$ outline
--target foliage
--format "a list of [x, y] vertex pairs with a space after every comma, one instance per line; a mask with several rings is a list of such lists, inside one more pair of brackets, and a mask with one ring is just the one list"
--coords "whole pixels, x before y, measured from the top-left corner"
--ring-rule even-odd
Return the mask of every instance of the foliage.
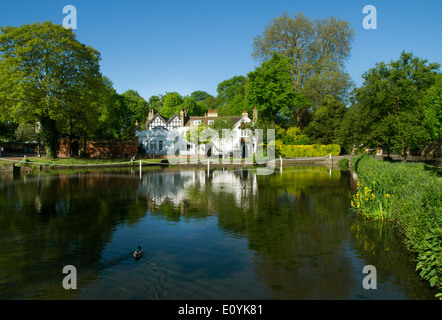
[[313, 19], [300, 13], [290, 16], [285, 12], [280, 18], [275, 18], [265, 29], [263, 33], [255, 38], [253, 46], [253, 55], [257, 60], [270, 60], [275, 53], [291, 59], [291, 73], [293, 80], [294, 92], [304, 93], [315, 105], [319, 105], [322, 99], [328, 94], [343, 102], [348, 91], [352, 86], [352, 82], [348, 74], [344, 72], [344, 65], [349, 56], [354, 35], [354, 31], [349, 23], [338, 18], [331, 17], [327, 19]]
[[21, 141], [37, 141], [37, 134], [35, 130], [35, 124], [27, 124], [21, 123], [17, 128], [14, 133], [16, 140]]
[[135, 131], [135, 121], [134, 116], [127, 102], [127, 95], [126, 97], [117, 93], [110, 79], [104, 77], [104, 85], [101, 91], [101, 99], [99, 113], [98, 126], [94, 134], [96, 138], [109, 139], [115, 138], [118, 139], [127, 139], [132, 138]]
[[345, 104], [337, 100], [331, 95], [324, 97], [320, 105], [315, 111], [310, 122], [304, 131], [315, 143], [328, 144], [336, 142], [343, 118], [345, 114], [346, 108]]
[[140, 123], [144, 123], [148, 115], [149, 105], [147, 101], [142, 97], [140, 95], [137, 91], [133, 90], [126, 90], [122, 95], [124, 103], [127, 107], [127, 109], [131, 115], [131, 121], [135, 122], [136, 120]]
[[86, 128], [94, 113], [90, 113], [91, 106], [97, 99], [97, 88], [101, 87], [102, 81], [99, 66], [100, 55], [98, 51], [77, 41], [75, 34], [71, 29], [66, 29], [59, 25], [55, 25], [49, 22], [24, 25], [19, 27], [8, 26], [0, 28], [0, 108], [3, 116], [16, 122], [22, 121], [32, 123], [39, 121], [42, 127], [42, 138], [46, 145], [47, 154], [56, 158], [58, 147], [58, 141], [61, 131], [68, 127], [74, 130], [73, 125]]
[[423, 164], [399, 163], [393, 163], [378, 161], [366, 156], [356, 158], [356, 169], [360, 180], [352, 204], [356, 212], [375, 219], [394, 221], [404, 234], [406, 246], [415, 254], [417, 262], [416, 270], [420, 270], [420, 276], [429, 281], [430, 285], [442, 291], [442, 201], [440, 196], [442, 192], [442, 179], [433, 173]]
[[435, 82], [438, 73], [439, 65], [416, 57], [409, 53], [402, 52], [399, 60], [387, 64], [382, 62], [378, 64], [363, 75], [364, 81], [363, 86], [355, 90], [353, 94], [353, 105], [350, 107], [351, 111], [344, 121], [345, 125], [342, 132], [349, 132], [349, 126], [357, 127], [359, 132], [351, 137], [353, 145], [363, 144], [368, 147], [375, 148], [379, 147], [400, 152], [407, 148], [421, 145], [426, 140], [425, 127], [422, 123], [430, 124], [432, 120], [424, 121], [424, 115], [433, 120], [432, 113], [428, 112], [428, 104], [422, 103], [427, 91]]
[[276, 149], [277, 153], [283, 157], [321, 157], [329, 155], [336, 156], [340, 154], [341, 148], [339, 145], [286, 145], [276, 141]]
[[218, 106], [218, 114], [221, 116], [236, 116], [241, 114], [243, 110], [247, 110], [251, 113], [251, 108], [247, 107], [248, 103], [246, 98], [246, 94], [248, 85], [248, 79], [243, 76], [235, 76], [230, 79], [223, 81], [217, 85], [217, 89], [218, 97], [217, 97], [219, 105]]
[[287, 123], [292, 119], [297, 109], [309, 109], [309, 104], [304, 95], [293, 91], [292, 75], [290, 69], [291, 60], [275, 54], [270, 60], [265, 62], [254, 71], [248, 74], [249, 80], [247, 100], [249, 104], [255, 106], [258, 110], [260, 117], [266, 118], [270, 121], [280, 125]]
[[343, 158], [339, 160], [338, 164], [342, 171], [343, 170], [347, 170], [349, 167], [349, 160], [347, 158]]
[[275, 127], [275, 131], [276, 135], [275, 137], [277, 140], [281, 140], [282, 143], [288, 145], [306, 145], [310, 144], [310, 142], [308, 136], [302, 133], [301, 129], [295, 126], [291, 127], [286, 130], [276, 125]]
[[183, 103], [184, 102], [182, 97], [179, 93], [175, 92], [168, 92], [164, 97], [163, 102], [164, 100], [163, 105], [159, 112], [160, 114], [161, 115], [168, 118], [172, 117], [175, 113], [178, 114], [180, 113], [181, 107]]
[[423, 103], [424, 105], [423, 123], [422, 124], [425, 129], [424, 133], [426, 141], [433, 142], [441, 141], [442, 137], [442, 74], [438, 74], [434, 85], [429, 88], [426, 93], [425, 98]]

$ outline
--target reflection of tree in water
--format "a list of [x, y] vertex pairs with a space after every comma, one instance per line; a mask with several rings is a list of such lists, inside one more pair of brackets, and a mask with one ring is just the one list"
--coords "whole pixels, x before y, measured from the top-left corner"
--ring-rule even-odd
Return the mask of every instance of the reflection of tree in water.
[[435, 299], [434, 295], [437, 293], [437, 290], [431, 290], [427, 282], [421, 280], [416, 272], [410, 277], [410, 270], [414, 270], [416, 264], [413, 260], [412, 254], [408, 254], [400, 235], [391, 222], [377, 221], [368, 220], [362, 217], [356, 217], [352, 219], [350, 228], [351, 234], [356, 250], [360, 255], [365, 257], [368, 263], [376, 267], [378, 277], [378, 281], [393, 282], [404, 289], [408, 298], [413, 300], [424, 299]]
[[[167, 183], [160, 175], [147, 177], [145, 192], [149, 198], [150, 211], [169, 220], [204, 218], [211, 214], [217, 214], [220, 229], [233, 236], [247, 236], [250, 248], [255, 251], [255, 269], [258, 276], [274, 293], [274, 297], [279, 299], [312, 298], [329, 294], [336, 298], [345, 298], [348, 294], [343, 288], [348, 288], [348, 282], [352, 281], [349, 262], [341, 250], [342, 240], [347, 234], [345, 219], [348, 212], [349, 203], [347, 179], [338, 171], [330, 173], [327, 168], [293, 168], [282, 175], [258, 176], [252, 171], [245, 170], [237, 171], [214, 171], [207, 175], [207, 171], [176, 172], [169, 178], [168, 187], [156, 183]], [[161, 189], [164, 193], [157, 192]]]
[[137, 197], [136, 190], [138, 186], [138, 178], [127, 175], [121, 176], [93, 173], [89, 174], [45, 176], [33, 178], [26, 177], [24, 182], [1, 185], [0, 202], [0, 227], [1, 232], [0, 251], [0, 298], [17, 298], [23, 292], [51, 297], [57, 292], [57, 296], [62, 297], [69, 293], [60, 286], [63, 278], [62, 270], [65, 265], [73, 265], [83, 272], [100, 260], [103, 247], [111, 238], [116, 226], [121, 222], [135, 222], [146, 213], [145, 199]]
[[276, 175], [260, 177], [259, 207], [276, 208], [257, 219], [250, 219], [248, 236], [250, 247], [259, 253], [255, 258], [255, 268], [257, 273], [274, 293], [274, 299], [305, 299], [323, 297], [345, 298], [348, 294], [348, 283], [352, 281], [349, 261], [342, 251], [342, 239], [345, 239], [346, 229], [344, 221], [347, 213], [348, 203], [346, 195], [348, 187], [339, 174], [341, 172], [334, 172], [331, 177], [327, 176], [328, 172], [315, 169], [311, 171], [304, 171], [294, 170], [285, 173], [283, 177]]
[[[141, 181], [137, 175], [92, 173], [73, 175], [44, 176], [24, 181], [6, 183], [0, 186], [0, 298], [15, 298], [26, 292], [36, 291], [39, 296], [66, 298], [69, 293], [61, 287], [62, 269], [67, 264], [74, 265], [89, 276], [84, 286], [89, 285], [100, 273], [93, 270], [100, 267], [101, 252], [119, 225], [136, 223], [146, 214], [170, 221], [205, 219], [216, 214], [219, 229], [229, 237], [247, 237], [249, 247], [254, 253], [254, 264], [256, 275], [270, 290], [270, 297], [278, 299], [347, 298], [352, 282], [361, 280], [352, 278], [351, 263], [345, 253], [345, 243], [354, 241], [361, 255], [366, 255], [381, 272], [396, 278], [397, 262], [405, 257], [387, 257], [389, 245], [392, 252], [399, 252], [385, 235], [377, 236], [378, 228], [368, 228], [356, 219], [349, 220], [349, 179], [339, 171], [330, 172], [327, 168], [286, 168], [283, 175], [257, 176], [253, 170], [210, 170], [187, 170], [165, 169], [143, 174]], [[352, 222], [351, 233], [347, 230]]]

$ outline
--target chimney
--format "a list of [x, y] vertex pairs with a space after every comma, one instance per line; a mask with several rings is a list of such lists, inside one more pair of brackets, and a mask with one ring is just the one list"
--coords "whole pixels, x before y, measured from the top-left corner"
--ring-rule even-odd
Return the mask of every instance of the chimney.
[[255, 123], [257, 122], [258, 118], [258, 111], [255, 105], [253, 112], [253, 117], [252, 121]]
[[149, 121], [153, 119], [154, 115], [154, 110], [152, 109], [149, 110], [148, 121]]
[[217, 110], [208, 110], [207, 116], [210, 117], [217, 117]]
[[185, 121], [185, 112], [183, 108], [182, 108], [180, 112], [180, 115], [181, 127], [184, 127]]
[[154, 111], [155, 110], [151, 109], [150, 108], [148, 116], [146, 120], [145, 127], [146, 130], [148, 130], [148, 123], [153, 119], [154, 115]]

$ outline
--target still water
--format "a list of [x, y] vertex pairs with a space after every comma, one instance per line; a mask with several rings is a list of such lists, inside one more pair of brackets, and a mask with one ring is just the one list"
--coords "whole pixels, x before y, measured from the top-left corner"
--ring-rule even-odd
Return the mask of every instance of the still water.
[[[11, 179], [0, 176], [0, 283], [0, 299], [433, 299], [435, 293], [415, 274], [415, 265], [394, 229], [388, 224], [368, 221], [353, 215], [350, 209], [352, 173], [320, 167], [287, 167], [268, 176], [259, 175], [253, 170], [222, 170], [152, 168], [144, 171], [141, 178], [137, 171], [56, 172]], [[63, 269], [66, 265], [76, 266], [77, 274], [77, 290], [64, 290], [62, 283], [64, 278]], [[365, 265], [376, 266], [377, 290], [365, 290], [362, 283], [366, 275], [362, 271]], [[145, 255], [136, 261], [132, 254], [140, 245]]]

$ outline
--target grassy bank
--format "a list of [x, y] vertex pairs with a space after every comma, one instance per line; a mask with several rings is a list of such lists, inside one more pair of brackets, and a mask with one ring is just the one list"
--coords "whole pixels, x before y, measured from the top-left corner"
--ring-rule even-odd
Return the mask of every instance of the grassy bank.
[[[415, 256], [417, 263], [416, 269], [421, 277], [429, 282], [431, 286], [442, 292], [442, 180], [432, 168], [423, 164], [409, 163], [392, 163], [376, 160], [366, 156], [353, 159], [353, 164], [358, 175], [357, 191], [352, 200], [352, 205], [356, 212], [370, 218], [391, 221], [397, 225], [404, 236], [405, 243], [409, 249]], [[442, 299], [442, 293], [436, 295]]]

